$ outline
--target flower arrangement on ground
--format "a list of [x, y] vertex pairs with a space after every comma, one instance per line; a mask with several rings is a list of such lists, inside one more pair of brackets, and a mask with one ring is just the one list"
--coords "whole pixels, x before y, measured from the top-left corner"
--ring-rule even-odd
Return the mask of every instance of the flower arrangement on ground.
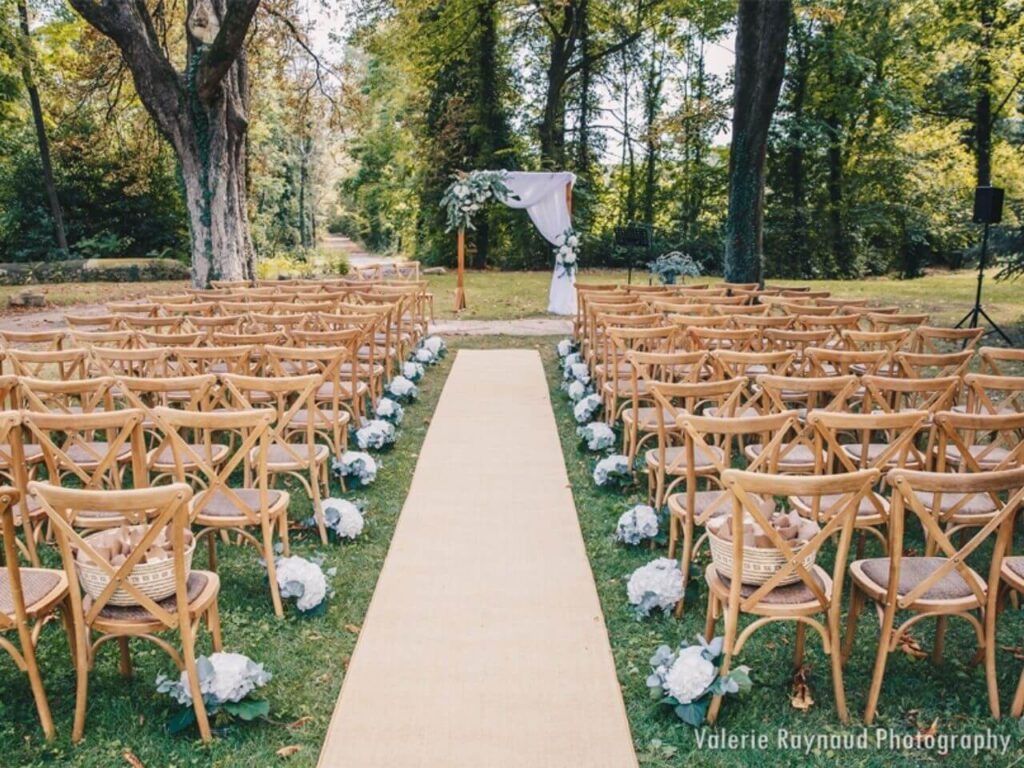
[[574, 379], [573, 381], [563, 383], [563, 389], [567, 394], [571, 402], [576, 403], [580, 401], [590, 393], [589, 388], [583, 383]]
[[480, 170], [467, 173], [454, 174], [452, 182], [446, 190], [439, 204], [446, 209], [446, 232], [460, 229], [474, 230], [473, 217], [483, 205], [491, 200], [503, 202], [511, 198], [516, 199], [507, 183], [507, 171], [501, 170], [494, 171]]
[[596, 394], [590, 394], [575, 404], [573, 411], [574, 417], [579, 425], [583, 425], [593, 421], [595, 416], [600, 412], [603, 406], [603, 402], [600, 396]]
[[615, 536], [616, 540], [624, 544], [633, 545], [639, 544], [642, 540], [656, 538], [659, 532], [659, 523], [658, 516], [653, 507], [643, 504], [638, 504], [622, 514], [617, 523]]
[[[218, 652], [197, 658], [197, 667], [199, 687], [208, 716], [217, 723], [236, 718], [247, 721], [269, 714], [269, 703], [264, 700], [250, 698], [250, 694], [268, 683], [272, 676], [262, 666], [243, 654]], [[192, 695], [186, 671], [181, 671], [178, 681], [161, 674], [156, 678], [157, 692], [166, 693], [186, 708], [172, 718], [169, 728], [172, 733], [180, 732], [195, 722]]]
[[570, 338], [566, 338], [559, 341], [556, 346], [558, 356], [563, 360], [578, 349], [578, 346], [574, 340]]
[[632, 475], [628, 457], [620, 454], [615, 454], [602, 459], [598, 462], [593, 472], [594, 482], [600, 487], [621, 487], [632, 481]]
[[605, 451], [613, 447], [616, 442], [616, 436], [613, 429], [603, 422], [597, 421], [593, 421], [582, 427], [577, 428], [577, 433], [580, 438], [586, 445], [588, 449], [593, 452]]
[[580, 352], [574, 351], [565, 356], [561, 361], [563, 372], [571, 366], [583, 362], [582, 354]]
[[420, 381], [423, 377], [425, 373], [425, 369], [423, 364], [415, 361], [405, 361], [401, 367], [401, 375], [407, 379], [415, 383]]
[[735, 667], [723, 676], [720, 671], [723, 655], [724, 641], [720, 636], [709, 642], [699, 635], [696, 644], [690, 645], [684, 642], [675, 653], [668, 645], [660, 646], [650, 660], [652, 671], [646, 681], [653, 698], [673, 707], [676, 716], [691, 726], [698, 727], [704, 723], [712, 698], [716, 695], [735, 694], [752, 688], [748, 667], [743, 666]]
[[678, 251], [674, 251], [661, 255], [648, 264], [650, 272], [657, 277], [662, 284], [669, 285], [674, 284], [679, 277], [698, 277], [702, 274], [700, 268], [690, 255]]
[[404, 404], [414, 401], [418, 396], [418, 389], [412, 381], [402, 376], [395, 376], [389, 383], [384, 393], [386, 397], [390, 398]]
[[627, 582], [627, 594], [629, 603], [634, 609], [638, 619], [647, 617], [653, 609], [658, 608], [667, 611], [673, 608], [683, 596], [683, 575], [676, 560], [669, 558], [658, 558], [633, 571]]
[[303, 613], [312, 612], [324, 605], [330, 591], [326, 576], [319, 563], [307, 559], [300, 556], [289, 556], [275, 559], [276, 578], [282, 599], [296, 598], [296, 607]]
[[346, 451], [342, 456], [333, 460], [333, 468], [343, 480], [356, 481], [361, 488], [372, 484], [376, 479], [378, 468], [377, 462], [370, 454], [359, 451]]
[[367, 422], [360, 428], [355, 431], [355, 440], [361, 451], [374, 450], [385, 450], [393, 446], [396, 440], [396, 431], [394, 425], [388, 421], [380, 419], [374, 419]]
[[375, 414], [378, 420], [386, 421], [396, 427], [400, 425], [404, 416], [404, 410], [401, 404], [397, 401], [390, 398], [381, 398], [375, 409]]
[[591, 380], [589, 369], [587, 365], [582, 363], [575, 363], [565, 368], [563, 376], [564, 380], [569, 381], [578, 381], [585, 385], [589, 384]]
[[572, 277], [576, 272], [578, 265], [578, 251], [580, 244], [580, 238], [570, 225], [557, 239], [555, 245], [556, 267], [556, 273], [560, 276]]
[[365, 522], [363, 511], [359, 505], [351, 501], [339, 498], [329, 498], [322, 501], [323, 513], [326, 527], [335, 533], [339, 538], [351, 541], [359, 537], [364, 530]]
[[422, 340], [413, 355], [413, 360], [424, 365], [436, 365], [447, 353], [447, 347], [441, 336], [433, 335]]

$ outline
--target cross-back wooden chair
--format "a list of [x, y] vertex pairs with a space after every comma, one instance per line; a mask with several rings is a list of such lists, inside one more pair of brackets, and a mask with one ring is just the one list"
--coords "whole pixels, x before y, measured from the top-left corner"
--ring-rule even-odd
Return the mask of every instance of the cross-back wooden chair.
[[[189, 524], [187, 507], [193, 491], [185, 483], [141, 489], [112, 491], [62, 488], [41, 483], [30, 483], [30, 490], [39, 500], [54, 532], [68, 581], [73, 626], [77, 684], [72, 742], [80, 741], [84, 733], [88, 694], [88, 675], [93, 668], [99, 646], [116, 639], [121, 653], [120, 671], [124, 677], [132, 674], [129, 646], [131, 638], [148, 640], [167, 653], [179, 670], [187, 672], [200, 735], [205, 742], [211, 739], [196, 666], [196, 641], [200, 623], [207, 623], [215, 652], [222, 648], [217, 603], [219, 581], [215, 573], [187, 569], [185, 534]], [[112, 566], [80, 531], [82, 514], [101, 508], [112, 525], [140, 526], [141, 540], [122, 565]], [[173, 562], [175, 587], [173, 595], [156, 602], [131, 582], [132, 575], [146, 552], [160, 536], [169, 540]], [[109, 578], [108, 586], [94, 598], [84, 599], [78, 581], [76, 559], [88, 560]], [[126, 594], [136, 605], [122, 606], [110, 604], [115, 594]], [[180, 651], [157, 633], [173, 633], [179, 636]]]
[[[22, 568], [19, 563], [16, 533], [17, 525], [14, 508], [22, 495], [16, 488], [0, 487], [0, 527], [2, 531], [4, 559], [0, 572], [0, 646], [11, 658], [18, 669], [27, 675], [40, 722], [47, 740], [51, 740], [56, 733], [36, 656], [36, 649], [42, 625], [53, 612], [59, 607], [67, 629], [71, 629], [68, 607], [68, 575], [63, 571], [36, 567]], [[10, 633], [17, 634], [17, 644], [6, 638]], [[0, 413], [0, 422], [5, 418]], [[75, 637], [70, 630], [69, 637]]]
[[[840, 613], [847, 559], [854, 529], [854, 521], [862, 498], [879, 480], [878, 470], [866, 470], [833, 477], [799, 477], [742, 471], [731, 469], [722, 473], [722, 481], [731, 498], [732, 530], [741, 531], [748, 516], [761, 527], [785, 560], [780, 569], [761, 585], [745, 585], [741, 577], [745, 552], [743, 535], [733, 536], [732, 568], [729, 574], [720, 573], [713, 562], [704, 574], [708, 587], [708, 605], [705, 636], [713, 638], [719, 617], [724, 617], [724, 647], [721, 672], [726, 674], [753, 634], [766, 625], [780, 621], [795, 621], [794, 666], [798, 668], [803, 664], [806, 631], [809, 626], [821, 636], [824, 653], [829, 657], [837, 712], [842, 723], [849, 720], [842, 671]], [[796, 550], [769, 522], [763, 499], [831, 496], [828, 504], [821, 504], [825, 512], [820, 531]], [[838, 535], [831, 575], [819, 564], [807, 564]], [[721, 705], [721, 696], [716, 696], [708, 711], [708, 721], [714, 723]], [[740, 617], [745, 614], [756, 618], [741, 630]], [[794, 583], [782, 584], [796, 577]]]
[[[961, 617], [974, 629], [978, 644], [978, 662], [985, 656], [986, 634], [983, 620], [973, 614], [983, 612], [988, 603], [988, 585], [999, 578], [1001, 554], [997, 544], [996, 555], [986, 561], [979, 548], [995, 535], [1008, 517], [1024, 502], [1024, 469], [962, 475], [896, 469], [889, 472], [887, 482], [893, 489], [889, 531], [889, 557], [854, 561], [850, 567], [852, 589], [847, 632], [847, 656], [850, 649], [862, 607], [868, 599], [880, 607], [881, 628], [875, 666], [865, 712], [865, 722], [871, 724], [875, 716], [888, 656], [898, 648], [901, 637], [921, 620], [936, 618], [936, 631], [932, 657], [937, 663], [943, 655], [946, 623], [949, 617]], [[998, 511], [965, 542], [955, 545], [940, 524], [938, 515], [921, 500], [933, 495], [952, 492], [987, 495], [997, 498], [1002, 494], [1010, 494]], [[904, 554], [904, 537], [908, 509], [936, 546], [931, 556], [909, 556]], [[998, 716], [998, 696], [991, 675], [988, 681], [990, 707], [994, 716]], [[991, 571], [986, 579], [968, 563], [972, 559]], [[896, 625], [897, 613], [912, 613], [910, 618]]]
[[[658, 424], [658, 445], [644, 452], [644, 465], [647, 476], [649, 501], [657, 510], [662, 508], [668, 495], [681, 483], [686, 481], [690, 459], [678, 429], [679, 417], [686, 414], [701, 415], [709, 408], [715, 408], [717, 416], [731, 416], [735, 414], [745, 389], [745, 381], [737, 379], [706, 382], [649, 383], [648, 387], [656, 402], [655, 414]], [[693, 458], [695, 468], [716, 466], [711, 456], [701, 453]], [[722, 455], [721, 449], [716, 448], [712, 451], [719, 460]]]
[[174, 358], [178, 375], [183, 376], [196, 376], [225, 373], [244, 374], [249, 372], [254, 352], [253, 347], [248, 345], [237, 346], [187, 347], [176, 349]]
[[1024, 412], [1004, 413], [964, 413], [956, 411], [945, 411], [935, 414], [934, 419], [938, 436], [935, 453], [936, 471], [978, 472], [1007, 469], [1024, 464]]
[[815, 377], [858, 375], [883, 375], [885, 371], [891, 371], [889, 364], [892, 358], [891, 353], [885, 350], [850, 350], [835, 348], [808, 347], [803, 351], [808, 362], [808, 371], [810, 376]]
[[[927, 468], [928, 457], [917, 446], [918, 435], [926, 428], [928, 413], [924, 411], [909, 411], [894, 413], [847, 413], [835, 411], [811, 411], [807, 417], [808, 424], [815, 429], [816, 476], [822, 476], [849, 473], [867, 469], [878, 470], [880, 478], [888, 469], [910, 467]], [[880, 487], [862, 495], [855, 523], [858, 532], [875, 536], [884, 548], [887, 540], [882, 529], [889, 523], [890, 504]], [[821, 498], [792, 497], [789, 502], [807, 518], [822, 520]], [[862, 551], [865, 541], [862, 534], [857, 547]]]
[[887, 413], [907, 411], [927, 411], [930, 417], [926, 423], [930, 426], [931, 422], [930, 416], [939, 411], [950, 409], [955, 403], [961, 387], [961, 380], [957, 375], [938, 378], [896, 378], [880, 376], [862, 376], [861, 381], [864, 388], [863, 402], [865, 411], [877, 411]]
[[69, 340], [73, 346], [89, 349], [96, 348], [119, 349], [130, 349], [139, 345], [135, 332], [129, 329], [108, 330], [100, 331], [88, 331], [71, 329], [68, 333]]
[[[870, 331], [844, 330], [841, 334], [841, 338], [849, 350], [854, 352], [883, 351], [888, 355], [886, 361], [877, 367], [874, 372], [880, 375], [899, 375], [892, 359], [896, 352], [901, 351], [911, 338], [912, 332], [910, 328], [902, 329], [898, 328], [894, 330]], [[853, 367], [854, 371], [862, 374], [870, 372], [866, 367], [861, 371], [856, 363]]]
[[[309, 420], [303, 428], [295, 427], [293, 420], [299, 411], [316, 409], [316, 392], [324, 383], [323, 377], [317, 374], [272, 378], [263, 378], [223, 374], [224, 403], [230, 408], [247, 410], [265, 403], [275, 411], [275, 419], [269, 431], [269, 445], [266, 452], [266, 469], [271, 487], [279, 477], [292, 477], [302, 485], [312, 503], [316, 523], [323, 543], [328, 543], [321, 499], [329, 493], [329, 468], [330, 448], [316, 441], [315, 420]], [[265, 401], [252, 397], [253, 393], [269, 399]], [[257, 455], [251, 451], [253, 461]]]
[[[148, 486], [142, 429], [143, 412], [135, 409], [86, 413], [61, 413], [22, 411], [22, 420], [28, 434], [29, 441], [39, 445], [43, 453], [48, 482], [57, 485], [73, 484], [89, 489], [118, 489], [122, 487], [125, 470], [131, 468], [133, 485], [137, 488]], [[100, 525], [105, 518], [98, 510], [95, 519]]]
[[762, 332], [762, 343], [764, 351], [791, 351], [794, 355], [793, 371], [805, 375], [809, 374], [809, 363], [805, 355], [805, 349], [812, 347], [822, 347], [826, 345], [831, 337], [831, 332], [827, 329], [812, 331], [772, 328], [764, 328]]
[[860, 315], [846, 314], [814, 315], [810, 314], [800, 314], [795, 317], [794, 328], [805, 332], [828, 331], [829, 335], [826, 341], [816, 346], [828, 348], [846, 348], [846, 341], [841, 337], [844, 330], [859, 330]]
[[177, 334], [161, 334], [142, 331], [135, 333], [140, 346], [182, 348], [186, 349], [197, 347], [207, 340], [205, 334], [194, 331]]
[[705, 350], [727, 349], [740, 352], [754, 351], [760, 335], [759, 330], [752, 328], [741, 329], [727, 328], [714, 328], [703, 326], [701, 327], [693, 327], [688, 330], [686, 336], [690, 351]]
[[786, 300], [772, 302], [773, 309], [783, 313], [797, 316], [797, 323], [799, 326], [801, 317], [812, 316], [826, 317], [827, 316], [837, 315], [839, 308], [832, 306], [820, 306], [813, 304], [808, 300], [798, 301], [794, 295]]
[[186, 325], [190, 331], [197, 331], [205, 334], [211, 341], [214, 333], [240, 333], [246, 320], [246, 315], [224, 315], [208, 316], [196, 314], [190, 314], [185, 316]]
[[91, 369], [95, 374], [105, 376], [155, 378], [170, 376], [174, 373], [171, 362], [175, 349], [168, 347], [148, 347], [137, 349], [111, 349], [95, 347], [90, 349]]
[[604, 335], [605, 342], [600, 364], [594, 368], [598, 378], [599, 391], [602, 396], [607, 423], [612, 426], [619, 421], [621, 411], [633, 403], [633, 388], [637, 388], [637, 395], [650, 399], [644, 379], [634, 375], [634, 369], [628, 358], [629, 352], [671, 352], [674, 348], [675, 330], [672, 326], [659, 325], [651, 327], [629, 327], [607, 326]]
[[[680, 562], [685, 587], [688, 580], [694, 552], [700, 547], [704, 537], [695, 538], [696, 526], [704, 527], [710, 519], [730, 513], [729, 496], [721, 482], [721, 474], [735, 465], [741, 454], [738, 450], [744, 437], [756, 439], [762, 448], [755, 459], [747, 464], [746, 471], [777, 473], [779, 452], [796, 423], [796, 411], [786, 411], [778, 414], [727, 417], [680, 414], [676, 425], [681, 434], [686, 456], [685, 466], [686, 478], [683, 491], [670, 494], [667, 499], [669, 514], [669, 557], [674, 557], [680, 531], [684, 537]], [[685, 600], [685, 594], [676, 607], [676, 617], [682, 616]], [[700, 463], [697, 457], [707, 457], [708, 463]], [[702, 479], [706, 484], [705, 490], [698, 490]]]
[[109, 314], [137, 317], [155, 317], [160, 316], [161, 304], [151, 301], [115, 301], [104, 304]]
[[12, 365], [14, 375], [39, 379], [58, 380], [83, 379], [88, 377], [88, 352], [85, 348], [61, 349], [60, 350], [42, 351], [15, 349], [6, 349], [6, 358]]
[[157, 335], [169, 334], [174, 335], [185, 332], [184, 317], [180, 315], [176, 315], [156, 317], [152, 316], [142, 317], [127, 315], [121, 315], [119, 324], [125, 329], [136, 333], [141, 332]]
[[[271, 426], [275, 418], [274, 410], [267, 408], [204, 413], [158, 407], [153, 411], [154, 418], [166, 435], [174, 462], [173, 474], [177, 482], [189, 482], [197, 490], [190, 504], [190, 520], [199, 530], [197, 537], [207, 542], [209, 569], [217, 571], [217, 535], [236, 532], [242, 542], [252, 545], [268, 568], [268, 582], [275, 615], [279, 618], [284, 615], [275, 569], [275, 537], [281, 541], [283, 555], [289, 555], [288, 514], [290, 495], [285, 491], [271, 489], [267, 465]], [[207, 446], [216, 445], [218, 436], [231, 434], [238, 442], [227, 459], [216, 463], [209, 461], [212, 453]], [[238, 474], [245, 475], [242, 484], [231, 480]]]
[[915, 328], [909, 351], [924, 354], [941, 354], [959, 351], [973, 351], [976, 345], [984, 335], [985, 328], [948, 328], [922, 325]]
[[346, 359], [339, 364], [337, 379], [327, 378], [317, 393], [318, 400], [333, 402], [336, 395], [340, 404], [350, 412], [352, 424], [360, 425], [367, 410], [367, 398], [373, 406], [379, 397], [378, 391], [382, 385], [379, 375], [380, 371], [358, 361], [358, 350], [363, 340], [363, 333], [359, 328], [339, 331], [306, 331], [293, 334], [292, 341], [295, 348], [318, 349], [346, 349]]
[[144, 414], [142, 426], [145, 435], [149, 437], [152, 445], [161, 441], [162, 435], [150, 413], [157, 407], [169, 407], [192, 412], [204, 412], [210, 410], [216, 397], [217, 378], [215, 373], [197, 376], [174, 376], [158, 378], [134, 377], [118, 377], [115, 389], [115, 398], [121, 402], [122, 407], [141, 409]]
[[[623, 425], [623, 453], [627, 456], [632, 468], [638, 451], [649, 441], [658, 437], [658, 419], [655, 411], [659, 407], [649, 388], [651, 383], [695, 382], [703, 379], [706, 373], [707, 353], [702, 351], [694, 352], [651, 352], [632, 350], [625, 355], [631, 367], [630, 402], [623, 407], [621, 414]], [[666, 422], [666, 428], [673, 429], [671, 415]]]
[[922, 313], [909, 314], [897, 313], [879, 313], [875, 311], [869, 311], [864, 315], [870, 331], [881, 332], [891, 332], [897, 330], [906, 330], [913, 332], [919, 327], [928, 324], [929, 315]]
[[910, 378], [939, 378], [951, 376], [961, 377], [966, 374], [974, 354], [970, 349], [958, 352], [942, 353], [921, 353], [897, 352], [894, 356], [894, 361], [900, 376]]
[[786, 376], [791, 372], [795, 357], [794, 352], [788, 350], [772, 351], [738, 351], [730, 349], [714, 349], [709, 356], [714, 377], [723, 379], [746, 378], [753, 385], [758, 375]]
[[1024, 349], [983, 346], [978, 350], [979, 360], [979, 373], [988, 375], [1024, 377]]
[[[985, 610], [986, 650], [986, 672], [989, 683], [990, 703], [994, 717], [1000, 717], [995, 655], [997, 650], [996, 625], [1000, 606], [1001, 586], [1018, 594], [1024, 594], [1024, 556], [1011, 556], [1012, 540], [1017, 520], [1020, 514], [1020, 505], [1016, 506], [1005, 518], [1000, 528], [992, 562], [1000, 564], [998, 570], [994, 567], [990, 570], [988, 586], [988, 602]], [[1024, 669], [1022, 671], [1011, 706], [1011, 717], [1018, 718], [1024, 716]]]
[[75, 330], [96, 331], [111, 331], [118, 330], [120, 326], [120, 317], [114, 314], [76, 315], [65, 313], [64, 320], [69, 329]]
[[966, 394], [966, 400], [963, 406], [954, 409], [974, 413], [1010, 414], [1024, 412], [1024, 376], [998, 376], [983, 374], [967, 374], [964, 378], [964, 387]]
[[762, 317], [766, 316], [769, 309], [768, 305], [754, 304], [731, 305], [727, 304], [712, 304], [713, 314], [727, 316], [731, 318], [744, 317]]
[[17, 526], [21, 528], [23, 541], [19, 539], [13, 540], [17, 548], [23, 553], [30, 564], [37, 568], [40, 564], [37, 548], [43, 515], [39, 509], [30, 505], [27, 493], [27, 486], [30, 474], [42, 459], [42, 452], [38, 445], [34, 446], [36, 453], [31, 464], [27, 462], [22, 429], [21, 412], [16, 410], [2, 410], [0, 414], [0, 481], [6, 486], [13, 487], [18, 496], [12, 501]]
[[59, 351], [63, 349], [67, 334], [65, 330], [36, 331], [26, 331], [0, 330], [0, 338], [4, 350], [19, 349], [34, 351]]
[[287, 342], [287, 337], [282, 331], [274, 330], [262, 332], [225, 333], [214, 332], [210, 340], [211, 346], [232, 348], [245, 347], [249, 349], [248, 361], [242, 369], [228, 369], [220, 372], [238, 373], [258, 376], [266, 374], [266, 354], [265, 350], [266, 346], [280, 345]]

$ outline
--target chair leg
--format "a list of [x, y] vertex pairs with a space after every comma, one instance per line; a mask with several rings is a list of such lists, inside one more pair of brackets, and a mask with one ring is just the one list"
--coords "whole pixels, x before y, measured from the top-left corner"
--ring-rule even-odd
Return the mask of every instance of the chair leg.
[[944, 650], [945, 632], [947, 624], [947, 617], [944, 615], [939, 615], [936, 620], [936, 626], [935, 637], [931, 659], [933, 664], [938, 665], [942, 664], [942, 658]]
[[283, 610], [278, 583], [276, 577], [275, 554], [273, 550], [273, 527], [265, 519], [262, 523], [262, 541], [264, 558], [266, 565], [274, 612], [277, 618], [283, 618]]
[[806, 626], [802, 621], [797, 621], [796, 626], [796, 633], [794, 647], [794, 668], [799, 669], [802, 665], [804, 660], [806, 639]]
[[841, 659], [844, 664], [848, 661], [854, 644], [859, 617], [864, 604], [864, 595], [854, 583], [851, 587], [851, 594], [845, 634], [843, 638]]
[[1012, 706], [1011, 713], [1013, 717], [1018, 718], [1024, 716], [1024, 672], [1023, 670], [1021, 676]]
[[283, 546], [282, 552], [283, 556], [290, 557], [290, 549], [289, 530], [287, 510], [285, 510], [278, 516], [278, 534]]
[[18, 627], [19, 639], [28, 677], [43, 731], [47, 740], [53, 740], [55, 729], [35, 653], [35, 649], [28, 626], [21, 623]]
[[212, 646], [215, 653], [222, 650], [223, 646], [221, 625], [220, 623], [218, 602], [215, 598], [208, 608], [206, 614], [207, 627], [211, 635]]
[[310, 466], [310, 481], [309, 489], [311, 493], [314, 515], [322, 544], [326, 545], [328, 541], [321, 498], [317, 465]]
[[122, 677], [129, 678], [132, 676], [132, 664], [130, 655], [129, 640], [128, 636], [121, 636], [117, 638], [120, 658], [119, 665], [119, 670]]
[[678, 539], [678, 528], [679, 522], [673, 514], [669, 513], [668, 548], [668, 558], [674, 558]]
[[[720, 668], [720, 673], [723, 677], [728, 674], [731, 668], [732, 656], [739, 624], [738, 606], [723, 605], [725, 613], [724, 648], [722, 662]], [[717, 719], [722, 703], [722, 695], [715, 695], [712, 700], [707, 715], [707, 723], [712, 726]]]
[[996, 667], [996, 611], [995, 606], [998, 600], [996, 596], [990, 595], [989, 604], [984, 616], [985, 636], [985, 668], [987, 688], [991, 716], [996, 719], [1001, 718]]
[[[840, 622], [839, 611], [830, 611], [829, 622], [830, 644], [830, 658], [832, 673], [832, 679], [838, 717], [843, 724], [849, 723], [849, 713], [846, 700], [843, 676], [843, 660], [839, 634]], [[804, 626], [801, 621], [800, 626]]]
[[683, 531], [683, 548], [680, 563], [683, 585], [683, 595], [677, 604], [675, 610], [675, 618], [681, 618], [685, 609], [685, 594], [690, 575], [689, 571], [692, 557], [693, 543], [694, 534], [692, 517], [688, 517], [681, 522]]
[[211, 529], [206, 534], [206, 539], [208, 555], [208, 564], [209, 570], [215, 573], [217, 572], [217, 554], [216, 550], [217, 544], [217, 533]]
[[713, 639], [715, 630], [717, 623], [717, 601], [713, 593], [709, 590], [705, 624], [705, 630], [704, 637], [709, 641]]
[[85, 723], [88, 689], [89, 658], [91, 640], [89, 630], [85, 628], [80, 628], [76, 620], [76, 703], [72, 734], [72, 742], [79, 742], [83, 736]]
[[191, 692], [196, 719], [201, 738], [204, 742], [209, 743], [212, 739], [208, 719], [199, 684], [199, 679], [195, 656], [194, 639], [191, 633], [190, 623], [184, 620], [181, 624], [182, 646], [182, 656], [184, 661], [185, 669]]
[[889, 646], [891, 642], [894, 630], [895, 614], [895, 606], [886, 606], [882, 619], [875, 665], [867, 702], [864, 719], [867, 725], [872, 724], [876, 713], [889, 652]]

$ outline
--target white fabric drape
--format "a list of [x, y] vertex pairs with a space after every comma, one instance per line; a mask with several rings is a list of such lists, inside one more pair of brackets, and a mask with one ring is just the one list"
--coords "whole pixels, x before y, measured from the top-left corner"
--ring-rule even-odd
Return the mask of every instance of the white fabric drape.
[[[504, 201], [510, 208], [525, 209], [540, 233], [553, 245], [559, 245], [559, 239], [571, 225], [571, 217], [566, 197], [566, 186], [574, 184], [576, 176], [569, 172], [508, 172], [505, 182], [515, 199], [510, 198]], [[562, 315], [576, 315], [575, 277], [568, 275], [556, 265], [549, 293], [549, 312]]]

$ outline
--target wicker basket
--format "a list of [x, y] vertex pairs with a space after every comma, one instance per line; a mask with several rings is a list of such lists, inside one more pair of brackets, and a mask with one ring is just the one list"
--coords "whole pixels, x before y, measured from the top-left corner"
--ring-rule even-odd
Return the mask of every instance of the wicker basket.
[[[170, 556], [164, 560], [148, 563], [137, 564], [132, 570], [127, 580], [144, 594], [155, 601], [166, 599], [175, 593], [175, 582], [174, 557]], [[110, 580], [109, 575], [91, 562], [75, 561], [80, 583], [83, 589], [91, 598], [96, 599], [108, 585]], [[138, 606], [139, 602], [132, 594], [119, 587], [113, 594], [107, 604], [120, 607]], [[184, 561], [186, 572], [190, 571], [195, 547], [195, 538], [192, 536], [184, 552]], [[85, 541], [107, 535], [107, 530], [85, 537]]]
[[[772, 547], [767, 548], [748, 546], [744, 546], [741, 583], [749, 585], [760, 585], [765, 583], [786, 565], [786, 558], [779, 549]], [[733, 542], [721, 538], [709, 531], [708, 536], [712, 557], [712, 561], [719, 574], [725, 578], [731, 578], [733, 571]], [[779, 587], [800, 582], [800, 575], [795, 571], [779, 582]], [[817, 551], [808, 554], [802, 564], [809, 570], [815, 563]]]

